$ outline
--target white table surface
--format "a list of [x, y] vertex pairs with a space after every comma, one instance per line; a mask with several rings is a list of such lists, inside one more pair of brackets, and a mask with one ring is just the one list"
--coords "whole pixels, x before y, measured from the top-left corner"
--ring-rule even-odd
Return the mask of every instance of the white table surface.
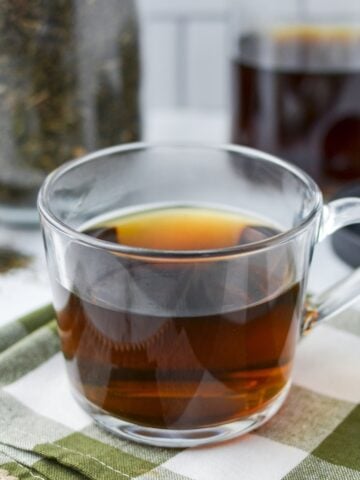
[[[41, 236], [39, 230], [32, 230], [10, 229], [4, 226], [0, 226], [0, 245], [12, 246], [32, 255], [34, 260], [28, 269], [11, 272], [0, 276], [0, 326], [32, 309], [43, 305], [51, 300], [51, 293], [49, 287]], [[206, 111], [159, 111], [149, 114], [146, 119], [146, 141], [194, 141], [208, 143], [223, 143], [227, 141], [228, 127], [226, 117], [222, 112]], [[333, 283], [349, 274], [352, 270], [333, 253], [330, 242], [326, 240], [317, 246], [311, 272], [309, 288], [313, 291], [318, 292], [328, 287]]]

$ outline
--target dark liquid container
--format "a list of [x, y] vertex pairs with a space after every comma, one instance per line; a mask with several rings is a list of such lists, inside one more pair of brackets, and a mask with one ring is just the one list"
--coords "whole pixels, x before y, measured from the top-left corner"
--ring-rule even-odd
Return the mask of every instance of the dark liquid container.
[[[289, 381], [298, 329], [298, 311], [302, 290], [298, 282], [289, 285], [292, 260], [286, 257], [271, 258], [273, 263], [257, 261], [245, 271], [229, 271], [229, 267], [220, 261], [164, 263], [148, 259], [119, 260], [127, 273], [122, 277], [118, 267], [113, 277], [110, 269], [103, 278], [101, 263], [91, 267], [91, 258], [87, 259], [88, 275], [82, 280], [81, 294], [56, 283], [53, 287], [56, 305], [61, 305], [57, 312], [62, 347], [74, 389], [82, 394], [91, 404], [127, 421], [149, 426], [181, 429], [205, 427], [233, 421], [259, 410], [281, 393]], [[87, 230], [88, 234], [107, 241], [149, 248], [183, 250], [229, 247], [263, 240], [280, 233], [267, 225], [251, 225], [243, 218], [214, 211], [188, 210], [185, 216], [171, 209], [131, 217]], [[101, 291], [102, 301], [97, 300]]]
[[318, 182], [326, 193], [349, 181], [360, 179], [360, 71], [360, 33], [338, 28], [290, 27], [275, 30], [271, 33], [255, 33], [242, 36], [239, 41], [239, 56], [233, 60], [233, 108], [232, 141], [267, 151], [295, 164], [305, 170]]

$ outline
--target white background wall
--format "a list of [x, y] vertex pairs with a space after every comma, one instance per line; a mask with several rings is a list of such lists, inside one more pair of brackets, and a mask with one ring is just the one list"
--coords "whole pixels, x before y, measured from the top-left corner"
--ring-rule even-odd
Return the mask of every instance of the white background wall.
[[360, 0], [209, 0], [138, 0], [139, 10], [142, 20], [144, 63], [144, 98], [146, 107], [163, 109], [181, 107], [220, 109], [225, 107], [229, 95], [228, 56], [230, 45], [228, 22], [228, 7], [232, 2], [253, 6], [255, 1], [258, 13], [266, 19], [272, 12], [285, 7], [289, 11], [298, 11], [305, 15], [309, 13], [344, 14], [360, 19]]
[[139, 5], [142, 21], [145, 80], [145, 99], [147, 107], [167, 108], [172, 107], [213, 107], [218, 108], [224, 105], [226, 94], [226, 70], [227, 64], [225, 56], [226, 52], [226, 1], [222, 0], [140, 0]]

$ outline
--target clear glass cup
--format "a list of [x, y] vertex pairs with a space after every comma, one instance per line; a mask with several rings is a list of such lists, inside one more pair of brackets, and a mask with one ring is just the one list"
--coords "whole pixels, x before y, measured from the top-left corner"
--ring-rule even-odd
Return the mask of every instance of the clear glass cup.
[[[295, 167], [265, 153], [232, 145], [219, 147], [133, 144], [103, 150], [62, 166], [48, 177], [39, 194], [39, 206], [47, 259], [62, 347], [73, 392], [78, 402], [103, 427], [127, 439], [158, 446], [181, 447], [198, 445], [226, 440], [256, 428], [274, 415], [283, 403], [290, 388], [295, 348], [298, 338], [316, 322], [337, 311], [356, 298], [359, 292], [359, 274], [318, 299], [306, 297], [307, 280], [314, 247], [318, 241], [343, 226], [360, 221], [360, 199], [341, 199], [324, 206], [320, 190], [310, 177]], [[190, 209], [202, 207], [230, 212], [258, 220], [260, 224], [275, 225], [278, 230], [273, 236], [250, 243], [209, 250], [160, 250], [118, 244], [84, 234], [84, 229], [111, 218], [170, 206]]]

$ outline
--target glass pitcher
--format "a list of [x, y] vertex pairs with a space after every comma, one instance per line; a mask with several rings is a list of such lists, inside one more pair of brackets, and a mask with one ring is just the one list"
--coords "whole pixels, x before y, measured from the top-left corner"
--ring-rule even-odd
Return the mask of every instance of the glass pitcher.
[[330, 193], [346, 182], [360, 180], [360, 76], [360, 3], [354, 0], [339, 2], [310, 1], [306, 0], [279, 2], [232, 0], [232, 141], [261, 149], [280, 156], [307, 171], [319, 184], [325, 193]]

